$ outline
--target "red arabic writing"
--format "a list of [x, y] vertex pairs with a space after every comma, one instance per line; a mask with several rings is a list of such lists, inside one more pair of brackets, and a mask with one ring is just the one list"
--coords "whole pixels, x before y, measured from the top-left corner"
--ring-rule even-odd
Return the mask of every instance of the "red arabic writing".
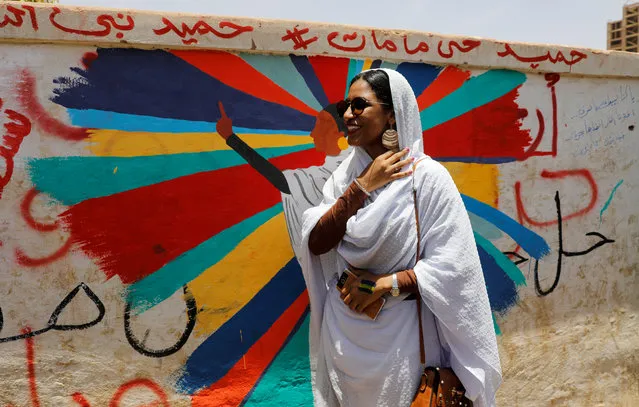
[[292, 40], [294, 44], [293, 50], [297, 50], [301, 48], [306, 50], [310, 44], [318, 40], [317, 36], [305, 40], [302, 35], [309, 33], [310, 29], [306, 28], [298, 30], [298, 26], [295, 26], [293, 30], [294, 31], [286, 30], [287, 35], [281, 37], [282, 41], [287, 41]]
[[[222, 32], [210, 26], [209, 24], [202, 20], [197, 21], [191, 28], [187, 23], [182, 23], [180, 29], [169, 19], [163, 16], [162, 21], [165, 25], [163, 28], [153, 30], [156, 35], [164, 35], [172, 31], [182, 39], [182, 42], [186, 45], [197, 44], [199, 40], [193, 37], [197, 34], [200, 35], [212, 34], [220, 38], [227, 39], [233, 38], [245, 32], [250, 32], [255, 29], [251, 26], [241, 26], [231, 22], [225, 21], [220, 22], [217, 26], [221, 29], [231, 29], [231, 32]], [[187, 39], [187, 36], [192, 37]]]
[[39, 29], [38, 24], [36, 16], [34, 6], [22, 5], [20, 8], [9, 5], [7, 5], [6, 10], [13, 14], [13, 18], [7, 14], [0, 22], [0, 28], [3, 28], [8, 25], [11, 25], [15, 27], [22, 27], [24, 21], [23, 18], [28, 11], [31, 22], [32, 28], [36, 31]]
[[506, 43], [504, 45], [504, 50], [497, 53], [501, 58], [511, 56], [521, 62], [530, 63], [531, 68], [535, 69], [539, 66], [539, 62], [543, 62], [547, 61], [553, 64], [564, 63], [568, 66], [571, 66], [587, 58], [587, 54], [581, 52], [576, 50], [570, 50], [570, 59], [566, 59], [563, 52], [559, 51], [554, 55], [549, 51], [541, 55], [529, 57], [517, 54], [513, 49], [510, 44]]
[[106, 14], [99, 15], [96, 19], [97, 25], [101, 26], [101, 29], [91, 30], [84, 30], [77, 28], [68, 28], [56, 21], [56, 17], [62, 12], [58, 7], [53, 7], [49, 19], [53, 26], [64, 32], [87, 36], [104, 37], [109, 35], [113, 29], [120, 30], [116, 34], [116, 38], [121, 39], [124, 35], [121, 31], [131, 31], [135, 26], [133, 18], [127, 14], [126, 19], [124, 14], [120, 13], [117, 14], [117, 19], [120, 20], [126, 20], [126, 24], [119, 23], [116, 19], [116, 17]]
[[[347, 52], [358, 52], [362, 51], [365, 47], [366, 43], [366, 37], [363, 35], [361, 35], [361, 44], [354, 46], [348, 46], [337, 44], [334, 40], [341, 34], [335, 30], [327, 36], [327, 40], [330, 46], [336, 49]], [[356, 40], [359, 35], [356, 31], [351, 34], [344, 34], [342, 37], [342, 42], [345, 43]]]
[[453, 47], [462, 53], [466, 53], [471, 51], [481, 45], [481, 41], [467, 39], [462, 41], [462, 46], [456, 41], [451, 40], [448, 44], [448, 52], [445, 53], [442, 49], [443, 41], [440, 41], [438, 45], [438, 51], [439, 55], [443, 58], [449, 59], [453, 57], [454, 53]]
[[376, 37], [375, 30], [371, 30], [371, 34], [374, 44], [378, 50], [386, 49], [391, 52], [396, 52], [398, 48], [396, 44], [391, 40], [385, 40], [382, 45], [379, 44]]
[[410, 49], [410, 47], [409, 49], [407, 36], [404, 36], [403, 40], [406, 53], [410, 55], [413, 55], [419, 52], [427, 52], [429, 51], [429, 47], [427, 43], [420, 41], [417, 47], [418, 48]]
[[[2, 138], [2, 143], [0, 146], [0, 157], [4, 158], [5, 166], [4, 175], [0, 176], [0, 197], [1, 199], [4, 188], [9, 182], [13, 174], [14, 166], [14, 157], [18, 152], [23, 140], [31, 131], [31, 122], [23, 115], [11, 109], [7, 109], [3, 112], [10, 121], [4, 124], [5, 132]], [[0, 99], [0, 109], [3, 104], [2, 99]]]

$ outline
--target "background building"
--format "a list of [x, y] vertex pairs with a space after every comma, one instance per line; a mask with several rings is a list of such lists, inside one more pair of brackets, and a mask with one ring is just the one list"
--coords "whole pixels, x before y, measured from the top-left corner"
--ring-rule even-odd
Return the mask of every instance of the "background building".
[[607, 49], [614, 50], [618, 50], [632, 52], [638, 52], [639, 36], [639, 2], [623, 6], [623, 16], [621, 20], [608, 22], [608, 34]]

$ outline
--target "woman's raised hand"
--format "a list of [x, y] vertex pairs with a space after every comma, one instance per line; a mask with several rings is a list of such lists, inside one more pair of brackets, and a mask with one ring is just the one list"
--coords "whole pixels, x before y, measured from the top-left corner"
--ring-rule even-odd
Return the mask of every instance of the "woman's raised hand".
[[357, 179], [358, 183], [369, 192], [376, 190], [395, 180], [403, 178], [412, 174], [412, 169], [402, 172], [401, 169], [414, 161], [413, 157], [406, 159], [402, 159], [410, 150], [406, 148], [396, 153], [389, 151], [385, 152], [373, 160]]
[[233, 134], [232, 124], [232, 120], [228, 117], [224, 109], [223, 104], [219, 100], [218, 105], [221, 116], [219, 120], [217, 121], [216, 125], [216, 129], [219, 135], [226, 140]]

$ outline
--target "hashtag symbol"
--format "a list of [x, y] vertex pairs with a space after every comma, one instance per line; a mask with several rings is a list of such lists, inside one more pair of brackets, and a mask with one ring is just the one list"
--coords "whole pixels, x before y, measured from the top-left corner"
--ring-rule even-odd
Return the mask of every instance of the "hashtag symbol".
[[299, 31], [296, 25], [292, 32], [290, 30], [286, 30], [287, 34], [283, 38], [282, 36], [282, 41], [286, 41], [291, 40], [295, 43], [293, 49], [296, 50], [302, 48], [306, 50], [310, 44], [318, 40], [318, 37], [316, 36], [306, 40], [302, 37], [309, 32], [309, 28], [305, 28]]

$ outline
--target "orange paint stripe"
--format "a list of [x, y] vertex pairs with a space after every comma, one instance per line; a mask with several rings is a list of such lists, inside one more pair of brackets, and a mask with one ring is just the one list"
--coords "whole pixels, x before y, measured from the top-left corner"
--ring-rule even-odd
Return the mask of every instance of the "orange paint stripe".
[[223, 83], [245, 93], [264, 100], [290, 107], [313, 117], [317, 115], [317, 111], [308, 106], [277, 85], [269, 78], [251, 66], [238, 56], [230, 53], [215, 51], [172, 51], [172, 53], [204, 72], [219, 80]]
[[470, 78], [470, 72], [451, 66], [444, 69], [440, 74], [422, 93], [417, 99], [419, 110], [422, 111], [436, 102], [442, 99], [461, 87], [464, 82]]
[[261, 376], [280, 350], [309, 304], [307, 291], [305, 290], [260, 339], [254, 344], [240, 361], [221, 379], [209, 387], [198, 392], [192, 396], [192, 407], [203, 407], [236, 406], [240, 404], [255, 385]]

